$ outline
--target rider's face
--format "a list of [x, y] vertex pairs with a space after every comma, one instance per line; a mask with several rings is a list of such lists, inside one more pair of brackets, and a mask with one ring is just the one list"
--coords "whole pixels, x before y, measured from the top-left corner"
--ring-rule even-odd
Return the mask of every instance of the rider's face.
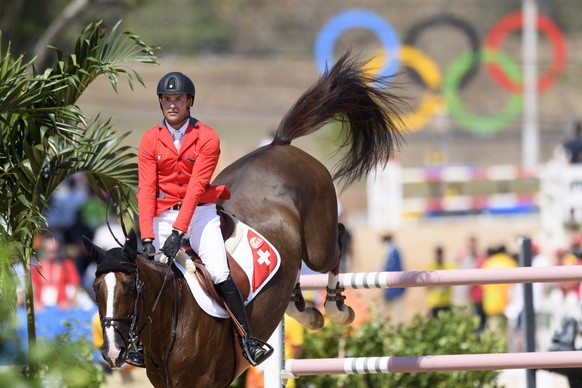
[[168, 124], [177, 129], [182, 126], [189, 116], [190, 112], [191, 97], [185, 94], [162, 94], [159, 99], [162, 110]]

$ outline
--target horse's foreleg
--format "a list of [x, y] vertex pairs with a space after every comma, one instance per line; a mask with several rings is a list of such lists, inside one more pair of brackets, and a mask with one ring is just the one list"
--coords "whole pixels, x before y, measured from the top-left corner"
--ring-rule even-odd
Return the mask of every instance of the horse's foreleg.
[[326, 313], [336, 324], [345, 325], [350, 323], [355, 319], [355, 314], [352, 308], [344, 303], [345, 297], [342, 293], [345, 290], [339, 286], [339, 275], [328, 272], [328, 284], [326, 290], [326, 300], [324, 304]]
[[296, 320], [305, 327], [312, 330], [321, 329], [324, 325], [324, 318], [320, 311], [314, 307], [306, 306], [304, 298], [302, 294], [299, 281], [298, 280], [293, 291], [290, 302], [286, 310], [287, 314]]

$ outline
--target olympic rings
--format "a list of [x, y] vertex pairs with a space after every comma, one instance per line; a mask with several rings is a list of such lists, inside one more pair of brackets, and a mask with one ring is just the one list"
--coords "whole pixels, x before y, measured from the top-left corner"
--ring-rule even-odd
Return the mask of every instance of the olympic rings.
[[[480, 60], [481, 44], [479, 36], [475, 28], [466, 22], [451, 15], [443, 14], [427, 19], [412, 26], [403, 39], [403, 44], [410, 46], [414, 46], [421, 34], [431, 27], [439, 25], [449, 25], [463, 32], [467, 39], [473, 53], [470, 67], [464, 75], [461, 82], [461, 87], [465, 87], [476, 75], [479, 68]], [[412, 79], [417, 83], [422, 84], [421, 80], [416, 72], [410, 71], [409, 73]], [[408, 66], [406, 70], [412, 70]]]
[[[521, 94], [511, 94], [508, 102], [500, 115], [491, 117], [485, 117], [473, 115], [462, 110], [462, 105], [457, 91], [463, 75], [471, 68], [473, 57], [472, 53], [468, 52], [456, 58], [452, 63], [444, 79], [443, 90], [446, 102], [452, 117], [462, 126], [475, 132], [483, 134], [488, 134], [496, 131], [505, 126], [519, 114], [522, 104], [522, 98]], [[481, 54], [483, 59], [487, 64], [492, 63], [499, 64], [506, 74], [509, 74], [513, 81], [519, 81], [520, 67], [507, 56], [499, 52], [492, 52], [484, 49]]]
[[[421, 82], [426, 85], [428, 89], [415, 112], [408, 113], [403, 121], [406, 125], [407, 132], [414, 132], [420, 130], [428, 123], [429, 119], [441, 109], [443, 105], [443, 101], [442, 96], [437, 93], [437, 91], [442, 82], [442, 76], [437, 64], [429, 57], [420, 50], [414, 47], [405, 45], [400, 49], [400, 61], [408, 68], [414, 69], [421, 78]], [[379, 50], [376, 56], [363, 67], [363, 72], [377, 73], [381, 67], [385, 60], [383, 50]]]
[[[335, 43], [342, 33], [351, 28], [365, 28], [375, 33], [382, 43], [383, 48], [362, 70], [382, 76], [394, 75], [398, 70], [401, 64], [414, 71], [411, 75], [415, 82], [423, 84], [427, 89], [423, 98], [414, 112], [409, 113], [405, 121], [408, 131], [415, 131], [423, 128], [445, 103], [454, 120], [465, 129], [483, 134], [497, 131], [514, 119], [521, 109], [522, 89], [520, 74], [521, 69], [507, 56], [500, 53], [499, 48], [503, 40], [508, 33], [522, 26], [522, 16], [521, 11], [511, 13], [504, 17], [492, 28], [485, 41], [485, 50], [480, 49], [479, 36], [471, 25], [451, 15], [438, 15], [415, 25], [405, 34], [404, 45], [401, 47], [396, 33], [386, 20], [372, 12], [359, 9], [352, 9], [336, 15], [327, 22], [318, 35], [314, 47], [316, 62], [321, 73], [328, 67], [328, 61], [333, 61], [333, 51]], [[481, 61], [485, 61], [488, 70], [496, 84], [512, 93], [502, 112], [494, 117], [480, 117], [464, 112], [458, 94], [458, 89], [466, 86], [475, 75]], [[424, 53], [412, 45], [427, 28], [442, 24], [451, 25], [467, 35], [471, 51], [455, 59], [445, 73], [443, 83], [441, 73], [436, 63]], [[538, 90], [543, 93], [554, 84], [558, 75], [564, 70], [566, 62], [566, 48], [562, 31], [548, 18], [538, 13], [537, 18], [537, 26], [552, 42], [554, 55], [553, 66], [538, 79]], [[438, 94], [439, 85], [444, 98]]]
[[[537, 87], [539, 92], [544, 92], [554, 84], [557, 76], [564, 69], [566, 62], [566, 50], [564, 38], [562, 33], [556, 25], [547, 17], [538, 13], [536, 20], [536, 24], [539, 29], [546, 34], [552, 43], [554, 50], [554, 60], [549, 70], [538, 79]], [[517, 11], [507, 15], [499, 21], [491, 30], [485, 41], [485, 45], [489, 50], [498, 51], [500, 44], [508, 33], [523, 26], [523, 15], [521, 11]], [[510, 90], [516, 93], [521, 93], [523, 89], [522, 83], [516, 83], [507, 77], [496, 64], [491, 63], [486, 66], [492, 77], [497, 84], [507, 90]]]
[[314, 51], [317, 65], [321, 74], [326, 70], [329, 61], [333, 62], [333, 50], [336, 42], [343, 32], [349, 29], [358, 28], [368, 29], [374, 32], [381, 41], [385, 51], [391, 54], [378, 74], [383, 77], [393, 75], [398, 69], [400, 65], [398, 60], [400, 47], [398, 36], [394, 29], [382, 18], [376, 14], [367, 10], [353, 9], [338, 14], [330, 19], [320, 31], [316, 39]]

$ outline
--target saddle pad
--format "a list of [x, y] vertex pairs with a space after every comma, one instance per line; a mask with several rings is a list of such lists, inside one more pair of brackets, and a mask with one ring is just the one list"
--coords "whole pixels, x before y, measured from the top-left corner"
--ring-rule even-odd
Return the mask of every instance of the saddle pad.
[[[227, 240], [226, 245], [229, 252], [246, 273], [251, 284], [249, 296], [245, 302], [246, 306], [261, 290], [279, 269], [281, 260], [279, 253], [271, 243], [266, 240], [263, 236], [253, 229], [239, 220], [235, 219], [236, 227], [232, 237]], [[216, 301], [202, 289], [195, 275], [188, 271], [184, 267], [178, 260], [173, 260], [174, 265], [183, 273], [186, 280], [194, 297], [202, 309], [209, 315], [220, 318], [228, 318], [229, 316], [226, 310]]]

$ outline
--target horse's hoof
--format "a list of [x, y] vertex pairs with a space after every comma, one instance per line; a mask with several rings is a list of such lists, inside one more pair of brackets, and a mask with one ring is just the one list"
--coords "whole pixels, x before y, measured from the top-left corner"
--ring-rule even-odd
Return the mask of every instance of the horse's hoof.
[[337, 309], [335, 302], [331, 305], [335, 307], [326, 307], [326, 312], [336, 324], [341, 325], [346, 325], [351, 323], [355, 318], [355, 313], [353, 309], [348, 305], [344, 305], [341, 310]]
[[306, 307], [304, 313], [308, 314], [309, 318], [310, 318], [309, 321], [308, 325], [303, 325], [306, 326], [308, 329], [313, 330], [318, 330], [323, 328], [324, 324], [324, 318], [320, 311], [317, 309], [313, 307]]
[[353, 309], [349, 306], [344, 306], [347, 310], [347, 314], [346, 321], [343, 323], [341, 324], [345, 325], [349, 324], [353, 322], [355, 318], [355, 313]]
[[296, 320], [303, 326], [308, 329], [313, 330], [318, 330], [324, 327], [324, 318], [321, 312], [317, 309], [313, 307], [305, 307], [303, 311], [298, 310], [293, 303], [290, 303], [286, 311], [288, 315]]

